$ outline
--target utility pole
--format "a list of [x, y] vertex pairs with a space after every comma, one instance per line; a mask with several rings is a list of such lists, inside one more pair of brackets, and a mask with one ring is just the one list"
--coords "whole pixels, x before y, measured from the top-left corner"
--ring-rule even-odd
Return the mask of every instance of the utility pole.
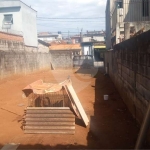
[[83, 40], [83, 35], [82, 30], [83, 32], [83, 28], [82, 27], [80, 34], [80, 39], [81, 39], [80, 41], [82, 44]]
[[80, 34], [80, 44], [82, 48], [82, 55], [84, 55], [84, 46], [82, 45], [83, 39], [83, 32], [82, 34], [83, 29], [82, 27]]
[[79, 28], [77, 26], [78, 36], [80, 33], [79, 32]]
[[69, 44], [70, 35], [69, 34], [69, 30], [68, 32], [68, 42]]

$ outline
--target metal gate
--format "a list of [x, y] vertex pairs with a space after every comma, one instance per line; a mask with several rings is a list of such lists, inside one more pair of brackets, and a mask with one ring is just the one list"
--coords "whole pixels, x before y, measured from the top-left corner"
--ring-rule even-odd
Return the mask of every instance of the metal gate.
[[94, 62], [93, 57], [92, 55], [80, 55], [78, 56], [74, 56], [73, 61], [73, 67], [76, 68], [80, 68], [78, 67], [85, 68], [89, 68], [94, 66]]

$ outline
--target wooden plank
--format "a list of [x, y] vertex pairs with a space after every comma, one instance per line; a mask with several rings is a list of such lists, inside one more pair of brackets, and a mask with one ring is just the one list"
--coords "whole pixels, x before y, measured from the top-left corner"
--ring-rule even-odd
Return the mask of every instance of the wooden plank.
[[25, 126], [25, 128], [24, 126], [25, 130], [75, 130], [75, 126]]
[[25, 123], [22, 123], [27, 126], [49, 126], [54, 125], [59, 126], [57, 125], [64, 126], [71, 126], [75, 125], [75, 124], [74, 120], [73, 122], [29, 122], [29, 121]]
[[26, 118], [25, 121], [28, 122], [26, 121], [37, 122], [74, 122], [75, 120], [75, 118]]
[[66, 114], [73, 114], [71, 110], [28, 110], [24, 112], [27, 114], [63, 114], [61, 113]]
[[74, 118], [76, 117], [72, 114], [28, 114], [24, 117], [27, 118]]
[[86, 126], [88, 126], [89, 120], [81, 104], [77, 95], [75, 91], [70, 83], [69, 82], [66, 86], [67, 89], [70, 94], [70, 95], [73, 99], [77, 109], [78, 109], [80, 115], [82, 119]]
[[27, 110], [70, 110], [70, 108], [68, 107], [27, 107]]
[[68, 92], [67, 87], [65, 85], [64, 88], [65, 89], [68, 96], [70, 100], [71, 106], [74, 111], [77, 117], [78, 116], [80, 119], [80, 115], [77, 109], [75, 104], [74, 103], [73, 99], [72, 98]]
[[55, 130], [57, 131], [53, 130], [25, 130], [24, 133], [27, 134], [71, 134], [71, 135], [75, 134], [75, 130]]

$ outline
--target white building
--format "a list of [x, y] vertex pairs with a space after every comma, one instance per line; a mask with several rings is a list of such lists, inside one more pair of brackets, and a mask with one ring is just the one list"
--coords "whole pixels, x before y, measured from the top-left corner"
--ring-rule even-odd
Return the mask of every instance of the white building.
[[37, 47], [38, 46], [37, 33], [37, 27], [36, 22], [37, 12], [29, 6], [19, 0], [0, 0], [0, 31], [6, 32], [14, 34], [18, 34], [23, 36], [26, 47], [27, 46]]
[[112, 48], [112, 45], [116, 44], [124, 40], [125, 28], [125, 24], [128, 23], [129, 23], [129, 28], [133, 27], [135, 28], [135, 32], [138, 32], [143, 26], [145, 29], [145, 31], [150, 29], [149, 25], [150, 17], [150, 0], [107, 0], [106, 11], [106, 48], [108, 49]]
[[46, 42], [51, 43], [52, 41], [61, 40], [62, 40], [62, 36], [61, 32], [58, 32], [58, 34], [53, 34], [49, 32], [42, 32], [38, 33], [38, 39]]
[[104, 42], [105, 40], [105, 35], [104, 31], [87, 31], [87, 33], [83, 35], [82, 42], [94, 42], [92, 41], [99, 42]]

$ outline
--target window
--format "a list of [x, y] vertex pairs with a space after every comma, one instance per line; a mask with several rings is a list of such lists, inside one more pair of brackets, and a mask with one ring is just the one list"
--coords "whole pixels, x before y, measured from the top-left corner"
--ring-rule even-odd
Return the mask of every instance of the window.
[[149, 16], [149, 0], [142, 0], [142, 11], [143, 17], [145, 17]]
[[123, 8], [123, 4], [122, 0], [119, 0], [115, 3], [117, 4], [117, 8]]
[[7, 14], [9, 15], [4, 15], [4, 20], [3, 21], [4, 25], [9, 25], [13, 24], [13, 15], [11, 14]]

